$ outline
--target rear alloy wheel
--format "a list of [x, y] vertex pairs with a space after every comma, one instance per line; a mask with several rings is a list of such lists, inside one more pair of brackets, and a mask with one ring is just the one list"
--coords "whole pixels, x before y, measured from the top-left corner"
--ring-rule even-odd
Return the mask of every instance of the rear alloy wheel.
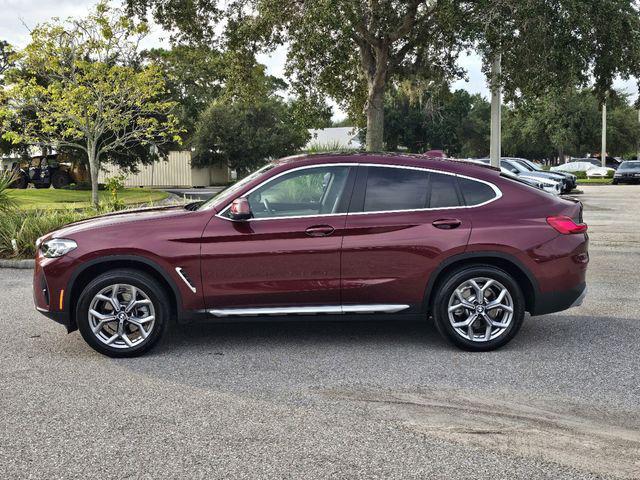
[[76, 318], [80, 332], [90, 346], [101, 353], [114, 357], [127, 357], [139, 355], [150, 349], [161, 337], [166, 325], [169, 311], [162, 288], [155, 280], [142, 272], [121, 270], [104, 273], [89, 284], [82, 294], [78, 305]]
[[492, 350], [500, 347], [512, 339], [520, 328], [524, 317], [524, 300], [520, 288], [508, 273], [491, 266], [475, 266], [454, 272], [446, 279], [437, 295], [434, 306], [434, 315], [439, 332], [462, 349], [478, 351]]

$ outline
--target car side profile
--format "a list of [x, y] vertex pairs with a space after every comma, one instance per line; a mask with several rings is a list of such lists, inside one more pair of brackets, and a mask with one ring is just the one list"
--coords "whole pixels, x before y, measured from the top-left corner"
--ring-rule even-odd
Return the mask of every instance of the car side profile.
[[588, 261], [588, 238], [579, 201], [551, 196], [484, 165], [398, 154], [320, 154], [291, 157], [272, 162], [204, 203], [110, 214], [72, 224], [39, 239], [34, 276], [34, 297], [37, 310], [64, 325], [70, 333], [78, 328], [89, 346], [114, 358], [144, 354], [164, 335], [169, 322], [258, 320], [285, 317], [348, 319], [370, 316], [395, 320], [432, 317], [439, 332], [452, 343], [466, 350], [485, 351], [503, 346], [517, 334], [527, 311], [533, 316], [560, 311], [581, 303], [586, 291], [585, 278]]

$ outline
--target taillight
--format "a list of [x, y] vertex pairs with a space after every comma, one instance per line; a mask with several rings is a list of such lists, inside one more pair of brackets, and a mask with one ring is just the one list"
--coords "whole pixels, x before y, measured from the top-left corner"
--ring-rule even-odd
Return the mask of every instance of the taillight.
[[585, 223], [575, 223], [573, 219], [567, 216], [552, 216], [547, 218], [547, 223], [557, 231], [562, 234], [568, 235], [569, 234], [577, 234], [586, 232], [588, 227]]

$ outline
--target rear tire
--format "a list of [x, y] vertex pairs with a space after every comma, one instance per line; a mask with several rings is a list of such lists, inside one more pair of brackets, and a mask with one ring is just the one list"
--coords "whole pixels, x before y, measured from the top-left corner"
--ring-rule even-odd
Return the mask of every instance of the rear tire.
[[53, 175], [51, 179], [51, 184], [54, 189], [59, 189], [68, 186], [70, 183], [70, 178], [67, 172], [57, 170]]
[[16, 180], [14, 180], [10, 186], [10, 188], [19, 189], [25, 189], [27, 188], [29, 183], [27, 175], [21, 174], [17, 176]]
[[432, 308], [435, 324], [440, 334], [449, 341], [461, 349], [472, 351], [488, 351], [497, 349], [508, 343], [518, 332], [523, 322], [525, 311], [525, 301], [520, 287], [511, 275], [501, 269], [488, 265], [474, 265], [457, 269], [446, 276], [437, 288]]
[[76, 321], [81, 334], [87, 343], [95, 350], [110, 357], [118, 358], [139, 356], [150, 350], [162, 337], [169, 323], [170, 309], [164, 289], [154, 278], [142, 272], [135, 270], [118, 269], [101, 274], [87, 285], [80, 296], [76, 308]]

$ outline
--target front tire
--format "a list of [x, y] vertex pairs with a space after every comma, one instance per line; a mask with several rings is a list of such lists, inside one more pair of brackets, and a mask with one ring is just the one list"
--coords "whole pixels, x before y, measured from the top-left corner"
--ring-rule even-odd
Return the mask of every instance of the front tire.
[[433, 314], [436, 326], [442, 336], [461, 349], [473, 351], [488, 351], [497, 349], [508, 343], [518, 332], [524, 319], [525, 307], [524, 297], [519, 286], [512, 276], [500, 269], [489, 265], [477, 265], [461, 268], [450, 273], [439, 285], [433, 304]]
[[51, 179], [51, 184], [54, 189], [58, 189], [66, 187], [70, 184], [70, 178], [68, 174], [64, 171], [57, 170], [53, 175]]
[[14, 181], [10, 186], [10, 188], [21, 189], [26, 189], [28, 186], [29, 182], [28, 177], [24, 174], [19, 174]]
[[164, 289], [154, 278], [140, 271], [123, 269], [110, 271], [100, 275], [87, 285], [80, 296], [76, 309], [76, 321], [81, 334], [85, 340], [94, 350], [111, 357], [132, 357], [142, 355], [153, 347], [164, 334], [169, 320], [170, 310]]

